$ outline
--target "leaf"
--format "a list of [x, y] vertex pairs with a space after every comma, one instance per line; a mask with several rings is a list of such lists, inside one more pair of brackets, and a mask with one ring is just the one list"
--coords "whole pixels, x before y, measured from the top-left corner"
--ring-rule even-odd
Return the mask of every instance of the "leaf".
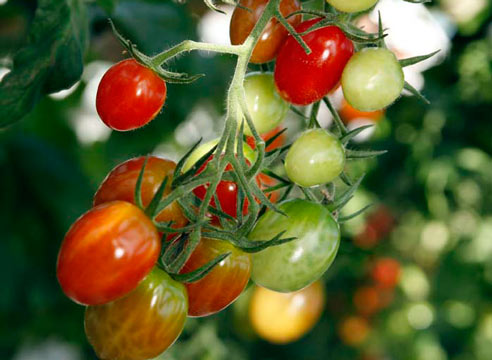
[[22, 119], [27, 113], [31, 111], [44, 95], [69, 88], [80, 79], [83, 69], [83, 56], [86, 42], [87, 32], [86, 7], [82, 0], [39, 0], [33, 21], [30, 27], [26, 43], [13, 57], [13, 69], [5, 76], [0, 84], [0, 128], [10, 125]]

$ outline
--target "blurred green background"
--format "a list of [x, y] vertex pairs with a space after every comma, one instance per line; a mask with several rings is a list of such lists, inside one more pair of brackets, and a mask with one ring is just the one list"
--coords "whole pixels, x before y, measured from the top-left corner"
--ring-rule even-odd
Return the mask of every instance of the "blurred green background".
[[[492, 5], [490, 0], [440, 0], [428, 5], [429, 12], [451, 41], [451, 47], [441, 63], [426, 71], [424, 93], [433, 104], [426, 106], [414, 98], [402, 97], [377, 125], [375, 134], [360, 146], [389, 150], [388, 154], [374, 160], [350, 165], [352, 174], [367, 172], [363, 185], [349, 208], [356, 209], [370, 201], [384, 204], [396, 221], [392, 231], [369, 246], [362, 246], [354, 240], [365, 231], [367, 215], [343, 226], [344, 237], [338, 257], [324, 278], [328, 302], [322, 318], [312, 331], [300, 340], [288, 345], [273, 345], [245, 332], [247, 321], [237, 321], [245, 309], [238, 305], [210, 318], [189, 321], [183, 336], [162, 359], [332, 359], [491, 360], [492, 354]], [[185, 39], [220, 39], [227, 35], [227, 20], [213, 17], [200, 0], [179, 4], [166, 0], [79, 1], [79, 11], [83, 11], [87, 41], [82, 79], [69, 91], [43, 97], [25, 118], [0, 132], [0, 359], [74, 360], [95, 358], [85, 338], [83, 327], [83, 308], [73, 303], [63, 295], [56, 281], [55, 267], [58, 248], [69, 225], [90, 206], [96, 187], [111, 168], [128, 158], [153, 152], [176, 160], [197, 138], [211, 139], [220, 131], [225, 92], [234, 67], [234, 58], [196, 53], [181, 57], [172, 68], [192, 73], [205, 73], [206, 77], [190, 85], [169, 85], [165, 109], [148, 127], [129, 133], [110, 132], [97, 118], [94, 102], [96, 85], [106, 68], [125, 56], [106, 23], [109, 14], [119, 29], [145, 52], [152, 54]], [[358, 313], [352, 297], [360, 286], [369, 284], [368, 268], [373, 260], [383, 256], [390, 256], [401, 262], [402, 274], [391, 305], [368, 320], [367, 336], [358, 344], [348, 346], [338, 330], [343, 319]], [[0, 77], [12, 67], [12, 56], [24, 43], [37, 6], [36, 1], [0, 0]], [[404, 30], [418, 41], [426, 41], [415, 27]], [[302, 126], [293, 115], [288, 129]]]

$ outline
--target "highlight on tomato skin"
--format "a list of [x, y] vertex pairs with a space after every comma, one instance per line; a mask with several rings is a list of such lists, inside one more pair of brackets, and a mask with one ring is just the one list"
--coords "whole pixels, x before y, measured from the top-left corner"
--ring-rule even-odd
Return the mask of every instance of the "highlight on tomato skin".
[[206, 238], [202, 238], [186, 263], [180, 272], [187, 273], [197, 269], [222, 254], [229, 252], [232, 253], [217, 265], [214, 269], [203, 278], [196, 282], [185, 284], [188, 294], [189, 304], [188, 315], [192, 317], [199, 317], [211, 315], [222, 310], [235, 301], [245, 288], [250, 278], [251, 258], [249, 254], [244, 252], [225, 241]]
[[[237, 6], [234, 11], [231, 19], [230, 28], [230, 36], [231, 44], [235, 45], [239, 45], [243, 43], [249, 35], [263, 12], [268, 0], [242, 0], [238, 2], [243, 8]], [[250, 62], [258, 64], [272, 61], [276, 56], [281, 46], [288, 35], [287, 30], [275, 19], [271, 19], [266, 26], [253, 50]], [[280, 5], [280, 12], [286, 17], [290, 14], [301, 9], [301, 5], [299, 0], [281, 0]], [[288, 18], [287, 21], [294, 27], [301, 22], [302, 16], [299, 14]], [[245, 10], [250, 8], [252, 11]]]
[[187, 297], [185, 288], [181, 283], [174, 281], [167, 273], [155, 267], [136, 289], [121, 299], [103, 305], [91, 306], [87, 307], [85, 314], [85, 332], [88, 339], [99, 358], [111, 360], [119, 359], [130, 360], [144, 360], [156, 357], [172, 345], [181, 333], [185, 323], [187, 311]]
[[112, 66], [104, 75], [98, 87], [96, 98], [96, 109], [102, 121], [109, 127], [115, 130], [122, 131], [127, 131], [136, 129], [145, 125], [155, 118], [163, 106], [165, 102], [167, 91], [166, 83], [156, 74], [148, 68], [140, 64], [135, 59], [126, 59]]
[[[312, 52], [308, 56], [302, 46], [290, 35], [282, 46], [278, 54], [274, 74], [275, 83], [280, 96], [290, 103], [297, 105], [307, 105], [320, 100], [338, 85], [343, 71], [347, 63], [354, 53], [354, 46], [341, 29], [335, 26], [327, 26], [309, 32], [301, 37]], [[315, 18], [301, 23], [295, 29], [299, 34], [309, 30], [312, 26], [319, 22], [322, 18]]]
[[284, 344], [292, 342], [299, 339], [312, 329], [319, 319], [324, 309], [326, 296], [324, 287], [320, 281], [317, 281], [307, 287], [298, 291], [290, 293], [279, 293], [260, 287], [255, 287], [251, 296], [249, 311], [251, 325], [256, 333], [262, 338], [272, 343], [279, 344]]
[[[169, 177], [163, 194], [163, 198], [167, 196], [171, 191], [171, 185], [176, 164], [172, 161], [154, 156], [143, 156], [130, 159], [118, 165], [108, 174], [99, 187], [94, 197], [94, 205], [96, 206], [103, 203], [116, 200], [126, 201], [134, 204], [134, 197], [135, 189], [139, 175], [146, 159], [147, 159], [141, 185], [141, 189], [142, 205], [147, 206], [157, 191], [165, 177]], [[163, 210], [156, 216], [155, 220], [159, 222], [173, 222], [171, 226], [177, 228], [185, 226], [188, 222], [177, 202], [173, 202]]]
[[58, 255], [57, 270], [58, 280], [65, 294], [75, 302], [86, 305], [99, 305], [118, 299], [136, 288], [139, 283], [151, 270], [157, 261], [161, 247], [161, 241], [156, 228], [148, 217], [137, 207], [127, 202], [115, 201], [97, 206], [84, 214], [71, 226], [64, 239]]

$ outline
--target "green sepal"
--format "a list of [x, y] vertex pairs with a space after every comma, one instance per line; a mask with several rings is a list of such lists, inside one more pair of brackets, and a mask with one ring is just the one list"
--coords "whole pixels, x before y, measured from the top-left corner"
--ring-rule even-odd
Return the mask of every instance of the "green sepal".
[[200, 138], [185, 154], [178, 162], [174, 171], [173, 176], [173, 180], [171, 185], [173, 189], [177, 184], [176, 180], [181, 174], [181, 172], [186, 162], [194, 151], [198, 147], [202, 140], [202, 138]]
[[278, 9], [274, 17], [283, 25], [283, 26], [289, 33], [299, 44], [304, 50], [307, 55], [311, 54], [312, 51], [302, 38], [301, 34], [297, 33], [297, 32], [294, 28], [286, 19], [281, 13]]
[[287, 131], [287, 128], [285, 128], [278, 132], [272, 137], [265, 142], [265, 148], [266, 148], [270, 145], [280, 136]]
[[408, 91], [413, 95], [426, 104], [430, 104], [430, 101], [421, 94], [420, 92], [407, 82], [405, 81], [404, 85], [404, 89]]
[[339, 197], [335, 199], [332, 203], [327, 206], [328, 209], [332, 212], [341, 210], [353, 197], [353, 195], [357, 189], [358, 189], [365, 175], [362, 175]]
[[201, 167], [215, 151], [217, 149], [217, 145], [213, 147], [205, 154], [188, 170], [186, 172], [175, 177], [173, 183], [175, 187], [181, 184], [185, 183], [185, 181], [192, 177], [196, 175], [197, 172]]
[[417, 56], [409, 58], [399, 60], [400, 65], [403, 67], [410, 66], [418, 63], [428, 59], [440, 52], [441, 51], [440, 49], [425, 55]]
[[182, 283], [191, 283], [199, 281], [203, 278], [214, 269], [217, 265], [231, 254], [231, 252], [227, 252], [216, 257], [210, 261], [206, 264], [195, 270], [187, 273], [181, 274], [169, 274], [173, 279]]
[[350, 131], [340, 138], [340, 142], [344, 145], [345, 145], [356, 136], [362, 132], [363, 131], [374, 126], [373, 124], [369, 125], [365, 125], [354, 129]]
[[343, 171], [342, 172], [339, 176], [343, 183], [347, 185], [348, 186], [352, 186], [353, 184], [353, 182], [347, 174]]
[[148, 216], [152, 218], [152, 219], [157, 216], [156, 211], [164, 193], [169, 178], [166, 176], [161, 183], [157, 191], [154, 195], [151, 201], [145, 210], [145, 212]]
[[339, 222], [337, 223], [343, 223], [348, 221], [358, 216], [364, 212], [372, 206], [374, 205], [372, 204], [368, 204], [359, 210], [347, 216], [343, 217], [339, 217], [337, 221]]
[[138, 176], [134, 192], [134, 202], [136, 206], [143, 210], [144, 210], [144, 208], [141, 195], [141, 189], [143, 177], [148, 160], [149, 156], [146, 156], [143, 164]]
[[348, 133], [348, 131], [341, 119], [340, 116], [332, 104], [328, 96], [323, 97], [323, 101], [328, 108], [333, 117], [335, 124], [342, 137], [343, 136]]
[[362, 159], [364, 159], [373, 158], [384, 154], [387, 153], [387, 150], [358, 150], [346, 149], [345, 151], [347, 160]]

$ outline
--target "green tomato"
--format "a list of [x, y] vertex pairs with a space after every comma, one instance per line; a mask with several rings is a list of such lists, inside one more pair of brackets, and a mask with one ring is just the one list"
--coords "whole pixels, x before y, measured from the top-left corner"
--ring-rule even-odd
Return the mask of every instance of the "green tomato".
[[345, 68], [342, 75], [342, 87], [345, 98], [353, 107], [361, 111], [374, 111], [382, 109], [393, 103], [400, 95], [404, 86], [404, 76], [402, 68], [394, 54], [387, 49], [379, 48], [366, 48], [352, 56]]
[[287, 154], [285, 161], [285, 169], [288, 176], [292, 181], [301, 186], [308, 187], [324, 184], [329, 182], [336, 178], [343, 170], [345, 162], [344, 148], [340, 142], [334, 135], [323, 129], [312, 129], [304, 132], [292, 145]]
[[287, 216], [268, 210], [259, 220], [249, 235], [250, 240], [255, 241], [271, 239], [279, 233], [285, 231], [282, 237], [294, 237], [298, 239], [276, 246], [270, 247], [252, 255], [252, 269], [251, 278], [257, 284], [277, 292], [290, 292], [299, 290], [319, 279], [332, 263], [336, 255], [340, 241], [340, 234], [338, 225], [327, 208], [319, 204], [299, 199], [294, 199], [282, 203], [279, 207]]
[[370, 8], [376, 4], [379, 0], [326, 0], [329, 4], [338, 10], [344, 12], [351, 13], [364, 11]]
[[[273, 76], [271, 73], [249, 73], [244, 80], [244, 87], [246, 98], [247, 107], [255, 127], [259, 134], [263, 134], [272, 130], [282, 122], [286, 115], [289, 109], [289, 104], [280, 97], [275, 88]], [[250, 128], [245, 121], [244, 131], [246, 135], [252, 135]]]
[[[219, 139], [215, 139], [203, 144], [196, 148], [186, 161], [182, 171], [185, 172], [191, 168], [196, 162], [216, 145], [218, 144]], [[244, 157], [252, 164], [256, 159], [256, 153], [248, 144], [244, 143], [243, 148]]]

